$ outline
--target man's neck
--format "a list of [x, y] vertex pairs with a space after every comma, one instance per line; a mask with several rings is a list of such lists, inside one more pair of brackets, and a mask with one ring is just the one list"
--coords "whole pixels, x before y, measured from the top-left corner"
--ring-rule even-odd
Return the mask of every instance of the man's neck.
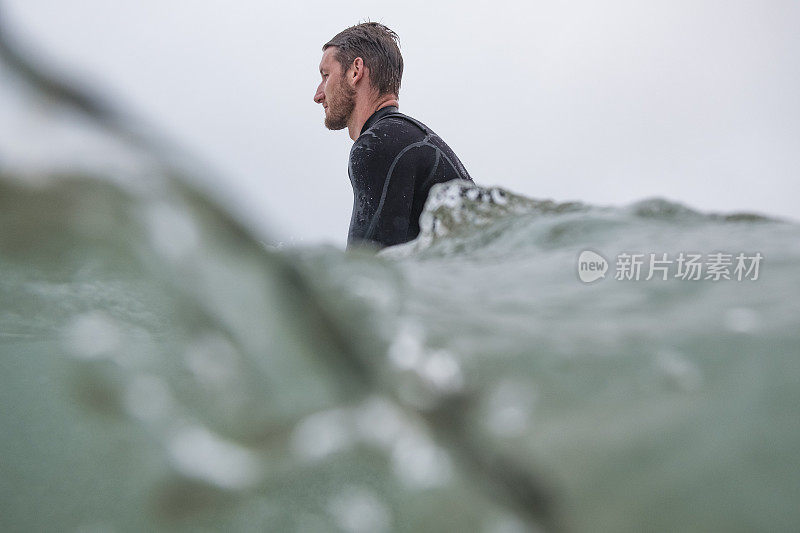
[[392, 95], [387, 95], [360, 105], [357, 103], [348, 124], [349, 137], [354, 141], [358, 138], [364, 125], [369, 117], [379, 109], [389, 106], [399, 107], [398, 99]]

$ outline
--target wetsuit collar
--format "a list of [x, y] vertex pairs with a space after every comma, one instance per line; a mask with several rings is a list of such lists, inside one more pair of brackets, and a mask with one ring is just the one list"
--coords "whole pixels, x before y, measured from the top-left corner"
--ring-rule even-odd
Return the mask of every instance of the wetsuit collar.
[[376, 122], [381, 118], [386, 115], [398, 111], [398, 106], [386, 106], [375, 111], [367, 120], [364, 124], [361, 131], [359, 135], [363, 134], [366, 131]]

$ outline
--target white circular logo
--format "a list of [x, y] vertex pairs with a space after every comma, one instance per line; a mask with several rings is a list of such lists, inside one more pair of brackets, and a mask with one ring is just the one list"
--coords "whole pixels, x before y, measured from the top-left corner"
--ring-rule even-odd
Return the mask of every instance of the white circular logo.
[[600, 254], [590, 250], [584, 250], [579, 254], [577, 265], [578, 276], [581, 281], [585, 283], [591, 283], [603, 278], [608, 269], [608, 261]]

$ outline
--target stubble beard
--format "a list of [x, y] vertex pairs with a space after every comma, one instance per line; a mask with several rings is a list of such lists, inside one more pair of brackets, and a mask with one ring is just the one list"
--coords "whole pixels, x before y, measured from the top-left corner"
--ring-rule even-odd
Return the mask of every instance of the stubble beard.
[[325, 118], [325, 126], [331, 130], [340, 130], [345, 128], [351, 116], [355, 106], [356, 91], [349, 86], [343, 78], [337, 88], [332, 94], [328, 102], [328, 112]]

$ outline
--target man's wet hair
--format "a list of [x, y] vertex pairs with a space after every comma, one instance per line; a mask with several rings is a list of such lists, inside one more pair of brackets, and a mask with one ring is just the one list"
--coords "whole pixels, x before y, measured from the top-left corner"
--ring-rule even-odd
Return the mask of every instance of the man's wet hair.
[[357, 57], [361, 57], [365, 65], [369, 70], [370, 85], [378, 90], [380, 95], [389, 94], [399, 96], [403, 67], [403, 61], [399, 46], [399, 39], [396, 33], [384, 25], [376, 22], [365, 22], [347, 28], [334, 37], [322, 47], [323, 51], [332, 46], [336, 47], [335, 58], [342, 67], [343, 73], [347, 71]]

